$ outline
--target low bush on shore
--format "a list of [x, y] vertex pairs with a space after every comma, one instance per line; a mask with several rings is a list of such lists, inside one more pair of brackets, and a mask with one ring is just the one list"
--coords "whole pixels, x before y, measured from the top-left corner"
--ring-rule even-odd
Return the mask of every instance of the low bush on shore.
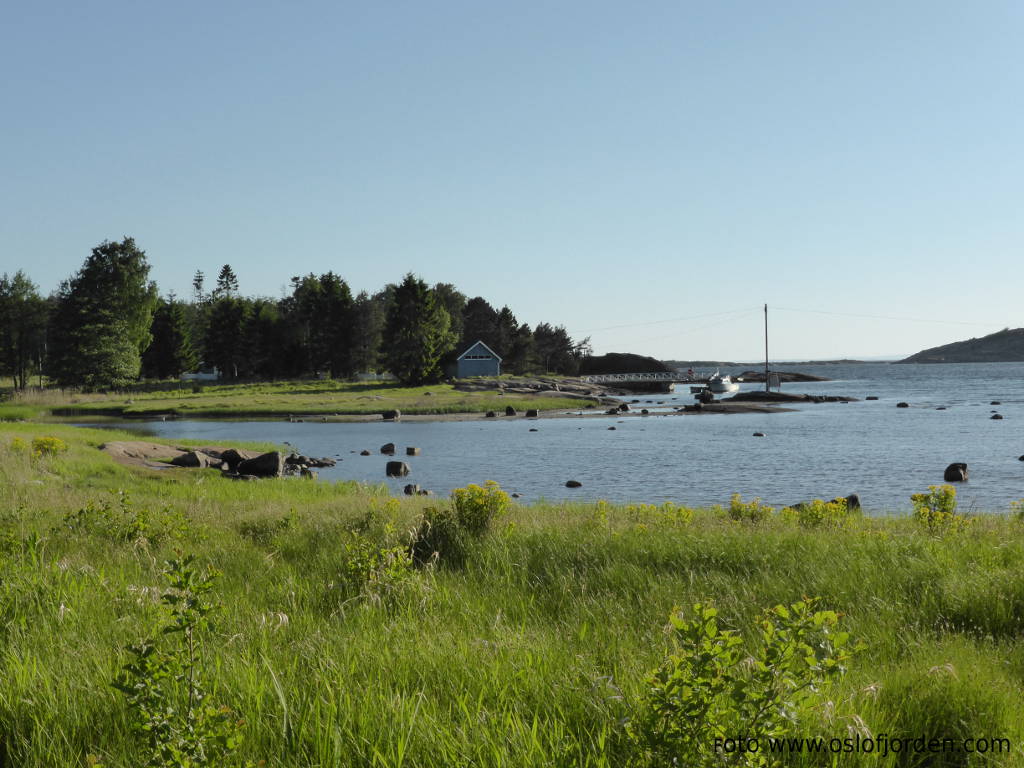
[[[1024, 733], [1024, 526], [1011, 514], [976, 515], [967, 529], [935, 531], [913, 518], [844, 518], [841, 526], [782, 514], [685, 507], [596, 503], [515, 505], [493, 485], [465, 489], [453, 499], [389, 498], [378, 488], [283, 479], [237, 484], [209, 472], [137, 472], [113, 463], [94, 448], [111, 434], [21, 423], [0, 428], [0, 766], [122, 766], [191, 764], [293, 766], [601, 766], [677, 765], [903, 766], [1019, 765]], [[887, 738], [1009, 739], [1011, 752], [909, 755], [728, 752], [713, 740], [759, 736], [878, 739]], [[460, 527], [458, 567], [445, 567], [443, 555], [413, 559], [431, 509], [445, 511]], [[61, 440], [67, 450], [33, 452], [23, 448], [42, 438]], [[765, 724], [757, 733], [732, 733], [753, 723]]]

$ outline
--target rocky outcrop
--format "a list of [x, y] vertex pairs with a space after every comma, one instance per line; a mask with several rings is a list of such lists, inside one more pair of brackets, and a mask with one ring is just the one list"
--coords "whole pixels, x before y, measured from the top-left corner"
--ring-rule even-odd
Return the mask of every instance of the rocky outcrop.
[[243, 460], [237, 466], [236, 472], [241, 475], [253, 475], [259, 477], [282, 477], [284, 469], [284, 459], [281, 453], [276, 451], [262, 454], [254, 458]]
[[172, 458], [170, 464], [177, 466], [191, 468], [207, 468], [213, 466], [221, 466], [221, 460], [215, 460], [204, 453], [200, 453], [195, 451], [191, 451]]
[[261, 455], [259, 451], [229, 449], [221, 453], [221, 459], [229, 471], [236, 472], [240, 464], [244, 461], [252, 459]]

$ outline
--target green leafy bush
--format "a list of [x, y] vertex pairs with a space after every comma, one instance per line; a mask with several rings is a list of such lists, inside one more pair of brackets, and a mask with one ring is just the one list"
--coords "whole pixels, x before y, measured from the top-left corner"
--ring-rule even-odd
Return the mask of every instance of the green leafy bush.
[[773, 508], [762, 503], [759, 498], [755, 498], [748, 502], [743, 502], [739, 493], [732, 495], [728, 515], [732, 520], [741, 521], [752, 523], [760, 523], [768, 519], [774, 511]]
[[390, 603], [413, 590], [420, 580], [413, 567], [412, 554], [406, 546], [381, 546], [369, 538], [357, 532], [349, 532], [345, 545], [345, 563], [341, 579], [347, 590], [375, 602]]
[[654, 766], [752, 766], [765, 764], [766, 755], [759, 752], [727, 749], [729, 740], [776, 738], [791, 734], [821, 684], [844, 673], [853, 652], [847, 633], [838, 631], [839, 615], [831, 611], [814, 611], [816, 600], [806, 599], [788, 606], [779, 605], [768, 611], [758, 623], [760, 646], [747, 650], [739, 633], [719, 626], [717, 609], [709, 605], [695, 604], [691, 618], [677, 614], [670, 617], [674, 650], [647, 681], [646, 691], [626, 729], [639, 754], [642, 764]]
[[450, 505], [442, 507], [429, 507], [425, 509], [419, 526], [413, 537], [411, 552], [414, 562], [419, 566], [436, 560], [453, 567], [460, 567], [464, 564], [473, 541], [482, 538], [488, 531], [495, 517], [504, 513], [511, 507], [511, 499], [494, 481], [488, 481], [484, 487], [472, 485], [453, 491]]
[[818, 528], [825, 527], [838, 528], [849, 524], [856, 515], [849, 509], [845, 497], [828, 502], [818, 499], [785, 508], [782, 513], [785, 518], [794, 521], [802, 527], [811, 528]]
[[161, 600], [169, 610], [168, 620], [160, 633], [173, 639], [168, 647], [160, 647], [153, 638], [127, 648], [131, 657], [112, 684], [127, 697], [132, 729], [146, 747], [140, 764], [152, 768], [197, 768], [201, 766], [220, 766], [241, 744], [243, 722], [229, 708], [210, 703], [202, 677], [202, 635], [210, 626], [210, 615], [217, 607], [210, 597], [217, 573], [209, 567], [201, 573], [195, 566], [195, 559], [192, 555], [168, 561], [164, 574], [168, 588]]
[[634, 504], [626, 506], [626, 515], [629, 519], [642, 523], [669, 525], [686, 525], [693, 521], [694, 510], [668, 501], [661, 505], [647, 504]]
[[481, 536], [487, 531], [493, 519], [507, 512], [511, 505], [511, 499], [495, 481], [487, 481], [483, 487], [473, 484], [453, 490], [451, 499], [458, 524], [468, 533], [473, 536]]
[[912, 494], [911, 499], [914, 509], [914, 518], [932, 534], [940, 536], [959, 532], [964, 530], [968, 527], [970, 519], [956, 511], [957, 506], [956, 489], [950, 485], [930, 486], [928, 493]]
[[67, 452], [68, 446], [64, 440], [56, 437], [39, 437], [32, 440], [32, 456], [35, 458], [46, 456], [55, 456]]

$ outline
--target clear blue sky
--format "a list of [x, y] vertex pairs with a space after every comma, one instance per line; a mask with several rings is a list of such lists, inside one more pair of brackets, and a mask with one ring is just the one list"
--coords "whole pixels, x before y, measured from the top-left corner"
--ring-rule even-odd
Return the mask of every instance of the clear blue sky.
[[357, 290], [375, 290], [410, 271], [510, 307], [523, 322], [564, 324], [576, 338], [591, 335], [597, 352], [632, 351], [668, 358], [757, 359], [762, 353], [760, 305], [771, 304], [773, 358], [891, 355], [1024, 324], [1020, 299], [1024, 245], [1024, 4], [1016, 0], [660, 2], [420, 2], [6, 3], [0, 23], [0, 104], [0, 272], [23, 268], [47, 293], [77, 269], [96, 243], [130, 234], [146, 250], [161, 291], [188, 295], [193, 272], [233, 265], [245, 294], [279, 296], [292, 275], [334, 270]]

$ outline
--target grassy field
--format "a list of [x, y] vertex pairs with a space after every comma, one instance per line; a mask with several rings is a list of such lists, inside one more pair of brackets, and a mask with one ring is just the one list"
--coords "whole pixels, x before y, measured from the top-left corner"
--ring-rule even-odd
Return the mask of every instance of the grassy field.
[[167, 382], [154, 389], [103, 394], [95, 393], [65, 393], [59, 390], [37, 390], [16, 394], [0, 405], [0, 419], [32, 419], [51, 414], [64, 415], [106, 414], [139, 417], [172, 414], [183, 417], [212, 418], [251, 418], [312, 415], [341, 416], [376, 414], [395, 408], [408, 415], [431, 415], [461, 413], [481, 413], [491, 410], [503, 412], [508, 404], [520, 410], [531, 408], [546, 410], [579, 408], [586, 402], [564, 398], [501, 393], [497, 391], [465, 392], [446, 384], [413, 387], [377, 382], [354, 383], [328, 380], [223, 385], [202, 385], [193, 390], [192, 386]]
[[[911, 519], [851, 519], [839, 525], [811, 527], [777, 514], [760, 521], [732, 519], [726, 511], [595, 504], [509, 506], [481, 535], [465, 540], [465, 558], [412, 567], [403, 555], [428, 506], [446, 509], [446, 499], [390, 498], [379, 488], [288, 479], [239, 484], [208, 470], [136, 471], [114, 464], [95, 448], [112, 433], [36, 424], [0, 424], [0, 766], [143, 766], [147, 740], [132, 728], [138, 713], [112, 684], [131, 657], [126, 647], [150, 638], [166, 649], [184, 635], [166, 633], [166, 561], [189, 554], [220, 571], [204, 599], [217, 604], [210, 627], [196, 631], [192, 675], [203, 683], [210, 703], [230, 708], [221, 725], [242, 740], [234, 754], [208, 763], [221, 766], [626, 766], [654, 764], [630, 733], [648, 705], [649, 677], [669, 653], [668, 618], [675, 610], [713, 601], [722, 626], [736, 629], [754, 655], [765, 640], [756, 623], [765, 608], [814, 596], [864, 648], [850, 660], [848, 673], [820, 686], [793, 711], [799, 736], [1009, 739], [1010, 754], [785, 755], [778, 765], [926, 766], [1020, 765], [1024, 731], [1024, 525], [1011, 515], [978, 516], [965, 525], [926, 527]], [[701, 765], [681, 754], [678, 766]]]

